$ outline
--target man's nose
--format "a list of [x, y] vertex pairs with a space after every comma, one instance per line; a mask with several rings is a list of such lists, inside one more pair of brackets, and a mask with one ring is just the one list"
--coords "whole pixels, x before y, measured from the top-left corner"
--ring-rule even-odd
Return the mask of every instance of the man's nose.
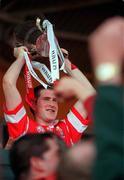
[[50, 100], [49, 103], [49, 105], [54, 106], [55, 102], [56, 101]]

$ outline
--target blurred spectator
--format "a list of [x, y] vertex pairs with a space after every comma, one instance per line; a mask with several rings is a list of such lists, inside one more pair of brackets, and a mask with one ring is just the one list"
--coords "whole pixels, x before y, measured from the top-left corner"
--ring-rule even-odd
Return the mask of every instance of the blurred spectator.
[[22, 180], [34, 180], [43, 179], [47, 180], [48, 179], [52, 180], [55, 179], [57, 166], [58, 166], [59, 159], [64, 151], [66, 150], [66, 147], [63, 141], [59, 137], [52, 133], [45, 133], [43, 134], [34, 134], [26, 135], [15, 141], [11, 149], [10, 150], [10, 160], [12, 168], [13, 171], [15, 175], [15, 179]]
[[[83, 87], [80, 85], [76, 86], [78, 87], [77, 93], [81, 100], [85, 100], [85, 105], [87, 105], [87, 113], [89, 109], [91, 113], [93, 112], [93, 116], [95, 124], [95, 130], [97, 154], [97, 159], [95, 164], [94, 179], [97, 180], [105, 180], [124, 179], [123, 152], [123, 111], [124, 107], [123, 100], [122, 70], [123, 65], [124, 53], [124, 19], [120, 17], [115, 17], [115, 18], [108, 20], [101, 25], [95, 32], [93, 32], [89, 39], [90, 45], [90, 52], [93, 63], [94, 71], [98, 88], [98, 93], [95, 99], [95, 112], [93, 109], [93, 104], [94, 98], [91, 98], [92, 101], [89, 101], [90, 95], [87, 99], [83, 97]], [[72, 172], [66, 169], [72, 168], [74, 163], [65, 160], [68, 156], [63, 159], [63, 163], [67, 173], [64, 174], [64, 170], [61, 174], [61, 168], [59, 174], [62, 179], [73, 179], [77, 180], [77, 178], [80, 174], [80, 171], [74, 177], [73, 173], [77, 166], [75, 165]], [[68, 84], [71, 79], [65, 79], [60, 80], [60, 82]], [[91, 175], [89, 172], [87, 176], [83, 179], [92, 179]], [[86, 159], [82, 159], [85, 165], [87, 165]], [[78, 160], [78, 155], [79, 151], [77, 151], [77, 155], [76, 160]], [[82, 164], [82, 173], [85, 169]], [[79, 148], [83, 153], [83, 148]], [[72, 161], [74, 157], [71, 156]], [[77, 172], [78, 170], [81, 168], [77, 168]], [[89, 169], [91, 170], [91, 165]], [[70, 178], [71, 174], [73, 176]]]
[[94, 162], [96, 152], [95, 147], [93, 141], [89, 139], [89, 140], [82, 141], [74, 146], [66, 152], [64, 156], [61, 159], [58, 170], [58, 180], [90, 180], [92, 176], [92, 170]]
[[9, 159], [9, 151], [8, 150], [0, 149], [0, 180], [14, 180], [14, 175], [12, 171]]
[[95, 122], [96, 147], [98, 152], [95, 167], [94, 180], [120, 180], [124, 179], [124, 165], [123, 167], [124, 153], [123, 139], [124, 135], [123, 133], [124, 128], [123, 123], [124, 118], [123, 117], [124, 108], [123, 97], [122, 72], [123, 61], [124, 57], [124, 19], [120, 17], [117, 17], [110, 19], [103, 23], [90, 37], [90, 50], [93, 63], [96, 80], [98, 86], [97, 90], [97, 94], [95, 102], [94, 118]]

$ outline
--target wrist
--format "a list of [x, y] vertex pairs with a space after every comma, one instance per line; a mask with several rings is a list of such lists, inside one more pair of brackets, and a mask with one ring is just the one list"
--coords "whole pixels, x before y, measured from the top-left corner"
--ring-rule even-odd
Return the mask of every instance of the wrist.
[[117, 84], [120, 83], [121, 77], [121, 70], [120, 66], [117, 65], [119, 64], [115, 64], [107, 62], [108, 63], [103, 63], [99, 65], [96, 66], [95, 70], [95, 74], [96, 80], [100, 83], [106, 84], [107, 83], [113, 83]]
[[21, 65], [24, 65], [25, 63], [25, 61], [24, 56], [18, 56], [16, 61]]
[[75, 90], [75, 94], [79, 100], [80, 99], [83, 103], [88, 97], [95, 95], [96, 93], [95, 89], [93, 88], [89, 88], [85, 89], [87, 88], [81, 84], [81, 83], [77, 81], [77, 83], [75, 85], [76, 89]]

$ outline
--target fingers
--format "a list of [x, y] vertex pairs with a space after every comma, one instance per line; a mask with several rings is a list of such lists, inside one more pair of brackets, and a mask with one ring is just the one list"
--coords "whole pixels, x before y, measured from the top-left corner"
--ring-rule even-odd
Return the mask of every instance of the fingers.
[[22, 47], [18, 47], [14, 48], [14, 55], [16, 58], [20, 57], [24, 57], [23, 56], [24, 51], [28, 52], [28, 49], [24, 46], [20, 46]]
[[58, 82], [54, 89], [55, 89], [55, 93], [60, 95], [65, 98], [69, 98], [73, 96], [74, 96], [75, 92], [75, 80], [72, 78], [66, 77], [64, 77], [59, 81]]
[[65, 68], [67, 71], [67, 72], [71, 70], [72, 70], [72, 64], [70, 60], [68, 59], [69, 55], [67, 50], [63, 48], [61, 48], [63, 55], [65, 59]]
[[61, 48], [63, 54], [65, 58], [68, 58], [69, 54], [67, 50], [63, 48]]

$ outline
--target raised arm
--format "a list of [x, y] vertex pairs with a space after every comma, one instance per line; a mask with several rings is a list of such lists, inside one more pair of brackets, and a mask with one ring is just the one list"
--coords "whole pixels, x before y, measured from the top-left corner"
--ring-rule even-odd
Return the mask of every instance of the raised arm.
[[[77, 91], [78, 91], [78, 85], [81, 86], [82, 84], [82, 86], [77, 94], [77, 95], [79, 99], [74, 106], [83, 117], [86, 118], [87, 114], [87, 113], [83, 105], [82, 100], [78, 95], [79, 94], [81, 94], [81, 97], [82, 95], [84, 100], [86, 96], [87, 98], [87, 96], [95, 94], [96, 92], [94, 88], [83, 73], [76, 67], [76, 68], [73, 66], [68, 58], [68, 52], [66, 50], [62, 49], [63, 53], [67, 55], [65, 59], [66, 65], [65, 67], [67, 72], [68, 72], [69, 75], [75, 79], [81, 83], [79, 83], [75, 82], [77, 84]], [[81, 91], [83, 92], [80, 92]]]
[[[123, 154], [124, 150], [123, 141], [124, 134], [123, 127], [124, 118], [123, 114], [124, 110], [123, 97], [123, 85], [122, 81], [123, 73], [122, 73], [124, 54], [124, 38], [123, 40], [124, 34], [124, 19], [121, 17], [115, 17], [107, 20], [96, 29], [91, 35], [89, 39], [89, 44], [93, 67], [94, 67], [94, 71], [97, 84], [98, 94], [95, 101], [94, 112], [94, 118], [95, 124], [94, 128], [95, 136], [95, 142], [97, 150], [97, 156], [95, 164], [94, 173], [93, 179], [97, 180], [112, 179], [123, 179]], [[115, 161], [117, 165], [115, 169]], [[108, 172], [106, 173], [103, 175], [104, 172]]]
[[[55, 87], [56, 94], [57, 93], [62, 94], [66, 99], [66, 97], [68, 98], [73, 95], [74, 96], [76, 96], [79, 100], [80, 98], [79, 108], [75, 107], [72, 107], [70, 111], [67, 115], [65, 119], [66, 120], [66, 124], [68, 128], [70, 133], [70, 137], [72, 138], [72, 143], [74, 143], [78, 142], [81, 137], [82, 134], [88, 126], [89, 125], [91, 124], [92, 120], [92, 107], [93, 99], [91, 96], [95, 95], [94, 94], [94, 92], [90, 90], [85, 91], [85, 87], [78, 81], [75, 79], [71, 77], [63, 77], [58, 83]], [[86, 113], [84, 109], [83, 111], [83, 105], [84, 103], [87, 104], [86, 109], [87, 107], [87, 114]], [[86, 101], [88, 97], [88, 105], [86, 102]], [[92, 98], [89, 98], [90, 96]], [[88, 117], [85, 116], [87, 116], [88, 113]], [[78, 101], [76, 104], [77, 105]], [[82, 112], [81, 110], [82, 107]]]
[[26, 47], [18, 47], [20, 48], [15, 48], [14, 51], [14, 56], [17, 58], [16, 61], [14, 61], [5, 74], [3, 78], [3, 88], [5, 99], [7, 109], [10, 110], [14, 109], [22, 100], [19, 92], [16, 86], [17, 80], [21, 71], [22, 68], [25, 62], [23, 56], [23, 52], [28, 50], [27, 49]]

